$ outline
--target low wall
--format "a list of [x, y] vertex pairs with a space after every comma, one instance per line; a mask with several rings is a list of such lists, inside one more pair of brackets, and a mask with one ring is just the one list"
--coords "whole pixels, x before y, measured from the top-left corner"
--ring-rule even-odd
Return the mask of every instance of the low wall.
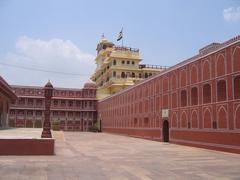
[[54, 155], [54, 146], [55, 140], [53, 139], [0, 139], [0, 155]]
[[131, 136], [136, 137], [148, 139], [160, 140], [161, 135], [161, 131], [160, 129], [142, 128], [102, 128], [102, 131], [105, 132], [119, 134]]
[[174, 143], [191, 146], [205, 148], [229, 152], [238, 153], [240, 154], [240, 133], [238, 132], [227, 132], [215, 131], [217, 132], [211, 131], [197, 131], [171, 130], [170, 133], [170, 141]]
[[[172, 143], [190, 146], [203, 148], [215, 150], [235, 153], [239, 153], [240, 155], [240, 133], [238, 132], [227, 132], [215, 131], [217, 132], [211, 131], [204, 131], [200, 130], [198, 131], [170, 129], [169, 139], [170, 143]], [[147, 139], [154, 140], [162, 141], [161, 129], [133, 128], [103, 128], [102, 131], [104, 132], [124, 135], [141, 138]]]

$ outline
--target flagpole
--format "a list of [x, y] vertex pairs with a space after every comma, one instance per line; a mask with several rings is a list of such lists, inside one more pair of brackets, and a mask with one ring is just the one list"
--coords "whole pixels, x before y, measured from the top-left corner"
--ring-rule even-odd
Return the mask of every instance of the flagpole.
[[122, 28], [118, 36], [117, 41], [118, 41], [122, 40], [122, 46], [123, 48], [123, 28]]
[[123, 38], [124, 40], [123, 31], [123, 26], [121, 32], [122, 30], [122, 48], [123, 46]]

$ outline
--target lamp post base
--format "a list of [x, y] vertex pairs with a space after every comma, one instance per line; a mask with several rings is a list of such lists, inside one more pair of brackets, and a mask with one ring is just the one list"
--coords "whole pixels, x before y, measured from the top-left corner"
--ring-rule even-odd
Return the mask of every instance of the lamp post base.
[[41, 138], [52, 138], [52, 136], [51, 131], [43, 130], [42, 133]]

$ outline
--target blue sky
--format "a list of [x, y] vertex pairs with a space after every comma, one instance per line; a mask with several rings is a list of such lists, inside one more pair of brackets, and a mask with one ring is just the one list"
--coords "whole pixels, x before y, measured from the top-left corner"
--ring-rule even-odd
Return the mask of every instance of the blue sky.
[[65, 75], [43, 72], [37, 72], [4, 66], [0, 64], [0, 74], [11, 84], [36, 85], [43, 85], [49, 78], [55, 86], [76, 87], [81, 87], [87, 80], [89, 76], [94, 70], [95, 66], [93, 62], [96, 53], [95, 48], [103, 32], [108, 40], [110, 40], [117, 44], [116, 39], [119, 31], [124, 27], [124, 45], [139, 48], [143, 59], [143, 63], [163, 65], [171, 66], [196, 54], [200, 48], [212, 42], [222, 42], [240, 34], [240, 0], [201, 0], [197, 1], [187, 0], [184, 1], [176, 0], [161, 1], [157, 0], [125, 0], [117, 1], [107, 0], [97, 1], [89, 0], [85, 1], [79, 0], [0, 0], [0, 63], [5, 63], [30, 67], [77, 74], [81, 74], [84, 76]]

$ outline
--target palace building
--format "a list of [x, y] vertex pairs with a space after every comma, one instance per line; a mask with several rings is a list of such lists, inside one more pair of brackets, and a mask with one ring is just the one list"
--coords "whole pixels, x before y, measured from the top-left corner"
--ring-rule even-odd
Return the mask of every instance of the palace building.
[[[76, 131], [88, 131], [93, 125], [96, 121], [97, 115], [96, 108], [97, 104], [96, 93], [96, 85], [93, 83], [85, 83], [84, 88], [82, 89], [58, 88], [54, 87], [52, 100], [51, 107], [51, 120], [52, 128], [55, 129], [67, 130]], [[40, 128], [43, 126], [44, 116], [44, 104], [45, 100], [43, 87], [27, 86], [11, 86], [14, 91], [18, 97], [17, 101], [13, 104], [11, 104], [8, 122], [9, 127], [35, 127]]]
[[[169, 68], [155, 66], [141, 65], [139, 50], [125, 47], [118, 47], [104, 38], [98, 43], [96, 60], [97, 68], [91, 78], [96, 83], [86, 83], [82, 89], [58, 88], [54, 87], [51, 105], [51, 113], [50, 118], [53, 129], [77, 131], [89, 131], [98, 120], [100, 129], [104, 132], [120, 134], [149, 139], [220, 150], [231, 152], [240, 153], [240, 35], [222, 43], [213, 43], [199, 50], [198, 54]], [[0, 127], [43, 127], [45, 100], [43, 87], [27, 86], [9, 86], [0, 76]]]
[[[199, 53], [195, 56], [171, 67], [166, 70], [135, 85], [127, 88], [115, 94], [100, 100], [98, 104], [98, 116], [103, 132], [108, 132], [158, 140], [163, 141], [208, 148], [240, 153], [240, 35], [223, 43], [213, 43], [199, 50]], [[102, 61], [97, 58], [96, 61]]]
[[103, 37], [97, 46], [97, 56], [95, 60], [97, 65], [95, 72], [90, 79], [97, 83], [98, 88], [97, 93], [97, 99], [101, 99], [115, 93], [120, 91], [129, 86], [131, 86], [142, 80], [158, 73], [166, 69], [167, 68], [162, 66], [152, 65], [140, 64], [141, 60], [139, 52], [139, 49], [137, 49], [121, 46], [117, 46], [110, 42], [105, 38]]
[[11, 88], [5, 80], [0, 76], [0, 129], [2, 128], [6, 128], [8, 125], [8, 120], [7, 122], [8, 116], [8, 115], [10, 104], [15, 102], [17, 98], [17, 97], [14, 93]]

